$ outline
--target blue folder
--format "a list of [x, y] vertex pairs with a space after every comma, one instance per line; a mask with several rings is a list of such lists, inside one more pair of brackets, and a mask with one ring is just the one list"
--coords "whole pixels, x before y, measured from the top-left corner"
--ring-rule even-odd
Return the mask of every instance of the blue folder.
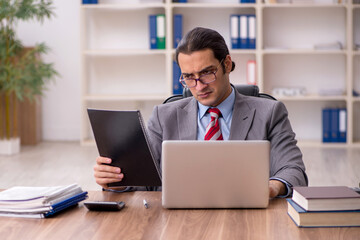
[[327, 108], [326, 108], [322, 110], [322, 132], [323, 142], [331, 142], [331, 119], [330, 117], [331, 113], [331, 109]]
[[331, 115], [330, 113], [331, 123], [331, 141], [334, 142], [338, 142], [339, 124], [339, 109], [333, 108], [335, 109], [331, 109]]
[[237, 48], [243, 49], [247, 49], [248, 47], [248, 24], [247, 15], [239, 15], [239, 38], [240, 36], [239, 43], [239, 47]]
[[239, 15], [232, 14], [234, 15], [230, 15], [230, 29], [231, 47], [233, 49], [238, 49], [240, 44], [240, 40], [239, 29], [240, 31], [239, 24]]
[[182, 31], [183, 27], [182, 20], [183, 19], [181, 14], [176, 14], [178, 15], [174, 15], [174, 21], [173, 23], [174, 27], [173, 31], [174, 35], [173, 38], [174, 42], [173, 45], [174, 48], [178, 48], [177, 47], [179, 43], [182, 38]]
[[173, 61], [173, 94], [182, 94], [183, 88], [183, 87], [179, 80], [180, 78], [181, 73], [181, 69], [180, 68], [176, 62], [177, 61]]
[[156, 24], [156, 15], [150, 15], [149, 18], [149, 25], [150, 41], [150, 49], [157, 49], [157, 34], [156, 29], [157, 31]]
[[339, 128], [338, 137], [338, 142], [346, 142], [347, 128], [347, 112], [346, 108], [341, 108], [337, 110], [339, 115], [338, 117], [339, 121], [339, 125], [338, 130]]
[[80, 202], [81, 201], [85, 200], [87, 197], [88, 192], [83, 192], [76, 195], [65, 200], [55, 204], [51, 206], [52, 208], [53, 209], [43, 215], [45, 216], [43, 217], [49, 217], [57, 213], [70, 207], [74, 206]]
[[97, 4], [98, 2], [98, 0], [82, 0], [82, 3], [85, 4]]
[[255, 49], [256, 47], [256, 19], [255, 15], [249, 15], [247, 16], [248, 34], [248, 44], [247, 48], [251, 49]]

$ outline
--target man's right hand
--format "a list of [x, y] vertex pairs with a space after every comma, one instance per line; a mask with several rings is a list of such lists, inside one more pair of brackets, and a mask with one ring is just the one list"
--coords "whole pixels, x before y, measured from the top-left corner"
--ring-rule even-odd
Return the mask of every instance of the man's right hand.
[[124, 175], [119, 167], [110, 166], [104, 164], [110, 164], [112, 160], [109, 158], [107, 158], [99, 156], [96, 160], [96, 163], [94, 167], [94, 176], [97, 184], [98, 184], [104, 188], [108, 188], [107, 184], [121, 181], [123, 179]]

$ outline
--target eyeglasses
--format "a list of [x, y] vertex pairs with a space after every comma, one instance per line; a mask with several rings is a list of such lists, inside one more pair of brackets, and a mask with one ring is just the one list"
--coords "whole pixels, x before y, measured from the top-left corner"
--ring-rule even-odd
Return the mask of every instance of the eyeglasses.
[[221, 64], [224, 61], [222, 60], [221, 60], [217, 67], [215, 71], [211, 70], [206, 71], [199, 76], [199, 78], [196, 78], [184, 76], [182, 75], [179, 81], [183, 86], [188, 88], [192, 88], [196, 86], [198, 81], [199, 81], [203, 84], [208, 84], [215, 81], [216, 79], [216, 74], [218, 70], [218, 68]]

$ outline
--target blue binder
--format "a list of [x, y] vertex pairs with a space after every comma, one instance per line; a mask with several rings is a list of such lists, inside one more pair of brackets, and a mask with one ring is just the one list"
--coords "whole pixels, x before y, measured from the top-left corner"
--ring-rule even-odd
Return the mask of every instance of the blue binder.
[[239, 38], [240, 36], [239, 43], [239, 48], [242, 49], [247, 49], [248, 47], [248, 26], [247, 15], [239, 15]]
[[240, 30], [239, 25], [239, 15], [230, 15], [230, 30], [231, 48], [234, 49], [238, 49], [240, 44], [240, 40], [239, 31]]
[[44, 218], [49, 217], [59, 212], [77, 204], [81, 201], [85, 200], [87, 197], [88, 192], [82, 192], [61, 202], [58, 203], [51, 206], [52, 210], [46, 213], [44, 213]]
[[174, 29], [173, 31], [174, 35], [173, 37], [174, 43], [173, 47], [176, 48], [177, 48], [178, 44], [182, 38], [182, 28], [183, 30], [182, 21], [182, 15], [180, 14], [176, 14], [178, 15], [174, 15]]
[[82, 3], [85, 4], [98, 4], [98, 0], [82, 0]]
[[331, 109], [327, 108], [326, 108], [322, 110], [322, 135], [323, 141], [324, 143], [329, 142], [331, 142], [331, 119], [330, 117], [331, 113]]
[[150, 49], [157, 49], [157, 44], [156, 23], [156, 15], [150, 15], [149, 18], [149, 27], [150, 43]]
[[331, 141], [334, 142], [338, 142], [339, 124], [339, 109], [334, 108], [336, 109], [331, 109], [331, 116], [330, 114], [331, 122]]
[[183, 88], [183, 87], [179, 80], [181, 75], [181, 70], [176, 61], [173, 61], [173, 94], [182, 94]]
[[339, 110], [338, 108], [338, 113], [339, 125], [338, 130], [339, 128], [338, 137], [338, 142], [346, 142], [347, 128], [347, 112], [346, 108], [340, 108]]
[[255, 15], [249, 15], [247, 16], [248, 30], [248, 48], [251, 49], [255, 49], [256, 47], [256, 19]]

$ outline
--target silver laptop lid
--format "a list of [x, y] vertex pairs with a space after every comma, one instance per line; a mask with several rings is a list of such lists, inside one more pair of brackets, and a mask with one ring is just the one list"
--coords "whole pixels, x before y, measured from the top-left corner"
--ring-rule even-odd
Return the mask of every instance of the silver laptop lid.
[[267, 207], [269, 200], [269, 190], [268, 186], [269, 176], [270, 141], [164, 141], [162, 145], [162, 203], [164, 208], [263, 208]]

